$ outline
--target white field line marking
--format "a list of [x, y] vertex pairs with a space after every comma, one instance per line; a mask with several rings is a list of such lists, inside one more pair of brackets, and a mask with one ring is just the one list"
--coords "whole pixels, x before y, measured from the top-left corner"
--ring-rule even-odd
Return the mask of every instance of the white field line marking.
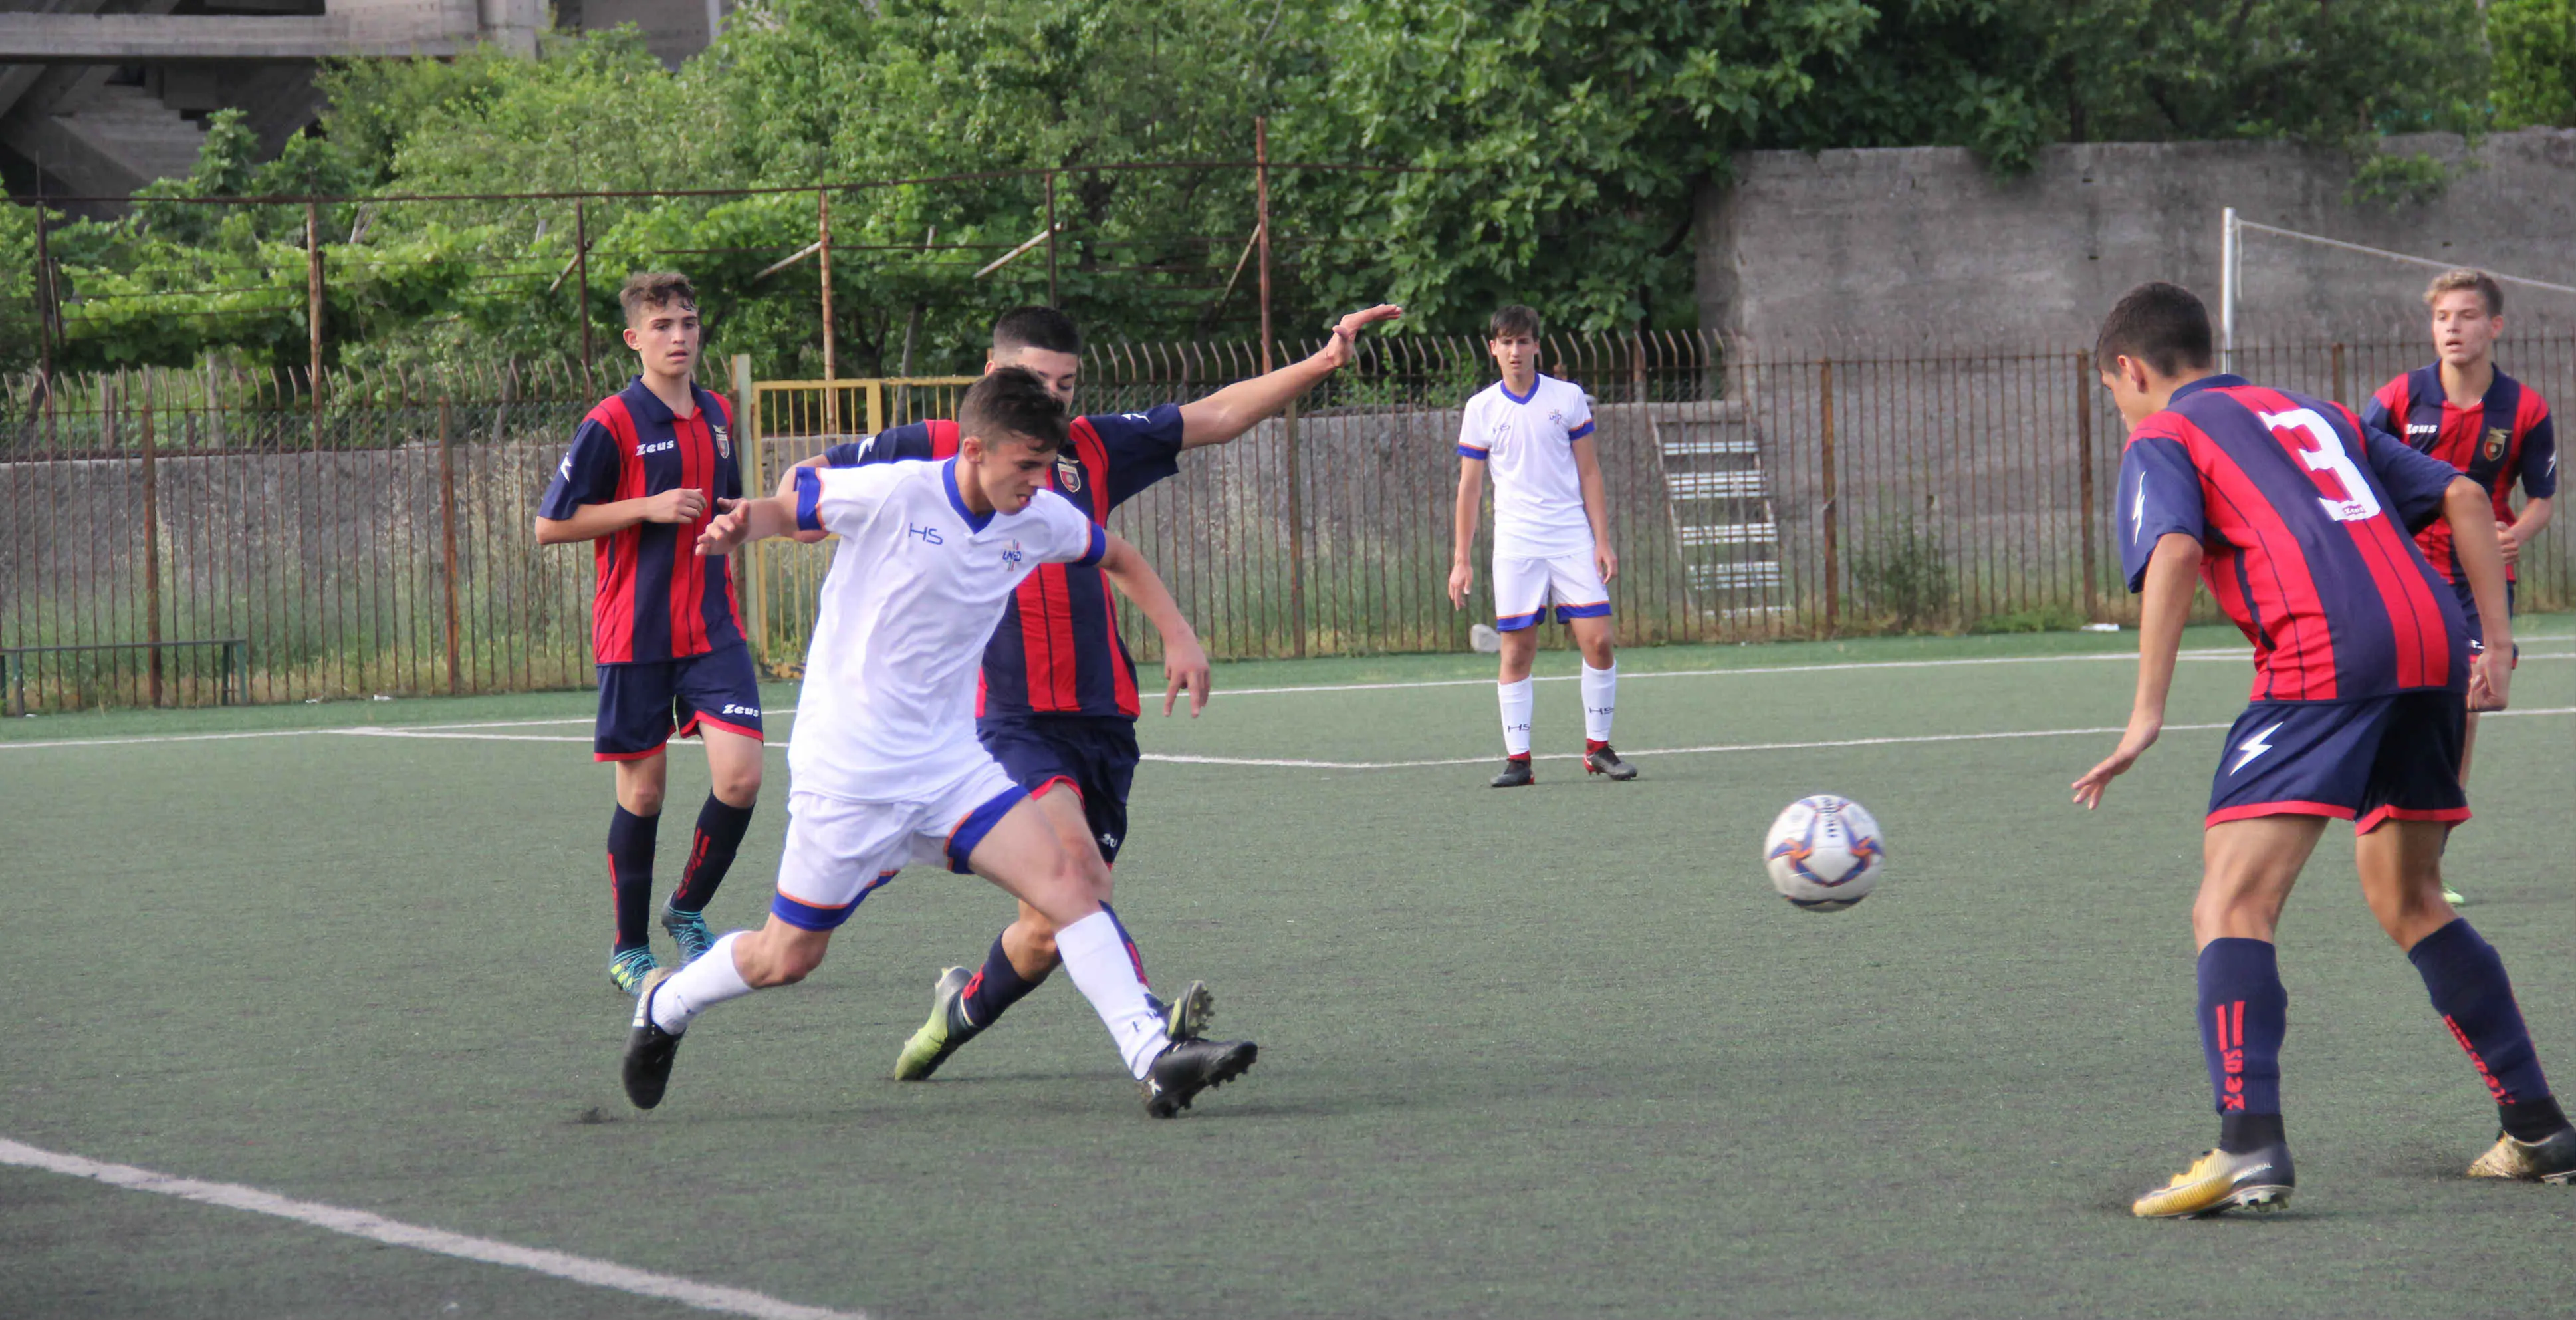
[[[1860, 747], [2123, 734], [2124, 726], [1876, 737], [1872, 738], [1638, 749], [1622, 755], [1659, 756], [1834, 749]], [[1287, 758], [1240, 758], [1198, 755], [1146, 753], [1142, 760], [1168, 763], [1361, 771], [1491, 764], [1492, 756], [1377, 762], [1353, 762]], [[2485, 718], [2576, 714], [2576, 706], [2516, 710], [2486, 713]], [[2232, 727], [2230, 723], [2166, 724], [2164, 732], [2223, 730]], [[1581, 760], [1582, 753], [1539, 754], [1538, 760]]]
[[[8, 751], [331, 735], [416, 736], [453, 730], [591, 724], [592, 716], [549, 719], [398, 726], [365, 726], [37, 741], [0, 740], [0, 752]], [[1622, 673], [1625, 682], [1662, 678], [1788, 674], [1816, 672], [2124, 660], [2135, 661], [2134, 653], [2108, 652], [2067, 655], [1850, 663]], [[1489, 678], [1350, 684], [1328, 684], [1216, 690], [1216, 697], [1455, 687], [1491, 685]], [[2246, 661], [2251, 653], [2232, 649], [2198, 649], [2181, 652], [2179, 659], [2195, 661]], [[2524, 653], [2518, 658], [2523, 661], [2576, 660], [2576, 652]], [[1534, 676], [1535, 681], [1573, 681], [1577, 675]], [[767, 710], [766, 715], [793, 716], [796, 706]], [[559, 738], [552, 741], [589, 741], [581, 738]], [[1389, 763], [1394, 764], [1448, 764], [1452, 762]], [[1146, 759], [1182, 759], [1150, 756]]]
[[292, 1199], [244, 1185], [184, 1179], [132, 1166], [100, 1162], [0, 1140], [0, 1164], [46, 1171], [228, 1208], [280, 1217], [348, 1235], [472, 1261], [515, 1268], [634, 1295], [675, 1301], [695, 1308], [765, 1320], [867, 1320], [864, 1314], [795, 1304], [750, 1291], [710, 1285], [597, 1260], [400, 1222], [360, 1210]]

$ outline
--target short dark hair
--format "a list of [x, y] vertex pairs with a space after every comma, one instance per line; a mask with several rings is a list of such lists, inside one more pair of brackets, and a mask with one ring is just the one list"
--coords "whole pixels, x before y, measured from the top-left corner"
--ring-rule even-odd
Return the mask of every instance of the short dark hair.
[[2195, 294], [2176, 283], [2154, 281], [2137, 285], [2122, 296], [2103, 322], [2094, 348], [2096, 368], [2110, 372], [2117, 357], [2124, 355], [2150, 366], [2158, 375], [2172, 377], [2189, 368], [2207, 368], [2214, 362], [2214, 338], [2207, 308]]
[[958, 424], [961, 435], [980, 437], [989, 443], [1011, 438], [1023, 440], [1040, 453], [1057, 452], [1069, 442], [1069, 422], [1062, 407], [1034, 371], [1008, 365], [982, 375], [969, 387], [959, 405]]
[[674, 272], [636, 272], [629, 276], [617, 295], [630, 325], [648, 309], [658, 309], [678, 303], [694, 311], [698, 305], [698, 294], [687, 276]]
[[1542, 334], [1542, 322], [1538, 313], [1527, 305], [1514, 304], [1504, 306], [1492, 314], [1489, 324], [1489, 340], [1498, 340], [1513, 336], [1526, 336], [1536, 341]]
[[1079, 355], [1082, 350], [1081, 336], [1073, 320], [1060, 310], [1046, 306], [1023, 306], [1003, 313], [994, 323], [992, 330], [992, 352], [998, 357], [1025, 348]]

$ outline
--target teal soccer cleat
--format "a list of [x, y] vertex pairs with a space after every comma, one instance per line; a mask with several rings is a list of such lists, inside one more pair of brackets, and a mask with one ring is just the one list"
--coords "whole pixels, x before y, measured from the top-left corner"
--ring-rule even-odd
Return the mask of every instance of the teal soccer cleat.
[[679, 965], [685, 966], [706, 953], [714, 941], [714, 937], [701, 912], [685, 912], [666, 905], [661, 912], [660, 923], [677, 944]]
[[619, 991], [630, 996], [639, 995], [648, 977], [658, 968], [658, 962], [648, 948], [636, 947], [613, 953], [608, 968], [608, 975]]

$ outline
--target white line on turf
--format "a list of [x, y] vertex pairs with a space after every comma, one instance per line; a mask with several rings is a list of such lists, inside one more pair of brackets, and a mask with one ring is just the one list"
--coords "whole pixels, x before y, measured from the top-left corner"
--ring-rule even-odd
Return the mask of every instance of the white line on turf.
[[[1621, 754], [1633, 758], [1710, 754], [1837, 749], [1842, 748], [2103, 735], [2118, 735], [2126, 731], [2120, 726], [1876, 737], [1872, 738], [1635, 749]], [[1491, 764], [1496, 758], [1489, 756], [1401, 761], [1355, 762], [1289, 758], [1240, 758], [1198, 755], [1144, 753], [1147, 762], [1357, 771], [1422, 768]], [[2576, 706], [2488, 712], [2485, 718], [2576, 714]], [[2229, 723], [2166, 724], [2164, 732], [2221, 730], [2231, 727]], [[1581, 760], [1582, 753], [1540, 754], [1542, 760]]]
[[248, 1186], [175, 1177], [145, 1169], [51, 1152], [0, 1138], [0, 1163], [89, 1179], [110, 1185], [287, 1219], [352, 1236], [471, 1261], [516, 1268], [631, 1295], [669, 1300], [700, 1309], [767, 1320], [866, 1320], [864, 1313], [839, 1311], [791, 1303], [755, 1292], [706, 1284], [593, 1259], [400, 1222], [360, 1210], [292, 1199]]

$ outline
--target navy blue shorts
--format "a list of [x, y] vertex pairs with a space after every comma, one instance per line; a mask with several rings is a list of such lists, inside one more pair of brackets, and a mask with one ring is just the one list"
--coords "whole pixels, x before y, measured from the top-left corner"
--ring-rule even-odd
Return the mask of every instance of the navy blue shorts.
[[[2483, 652], [2483, 634], [2482, 621], [2469, 584], [2464, 578], [2452, 583], [2458, 603], [2465, 620], [2471, 654]], [[2506, 583], [2506, 602], [2509, 618], [2514, 612], [2515, 583], [2509, 579]], [[2517, 642], [2514, 656], [2517, 666], [2519, 648]]]
[[978, 721], [978, 734], [985, 748], [1032, 798], [1043, 797], [1050, 789], [1070, 786], [1080, 798], [1087, 823], [1105, 861], [1115, 862], [1128, 830], [1127, 801], [1140, 755], [1132, 720], [1118, 716], [1043, 715], [986, 717]]
[[756, 740], [764, 740], [757, 676], [747, 646], [738, 644], [703, 655], [674, 661], [616, 663], [597, 665], [600, 696], [594, 743], [595, 761], [641, 760], [660, 751], [670, 738], [695, 735], [703, 722]]
[[2431, 690], [2337, 702], [2255, 702], [2233, 723], [2214, 781], [2207, 824], [2266, 815], [2307, 814], [2355, 820], [2357, 833], [2367, 833], [2385, 819], [2459, 822], [2471, 816], [2458, 775], [2465, 734], [2466, 698], [2462, 692]]

